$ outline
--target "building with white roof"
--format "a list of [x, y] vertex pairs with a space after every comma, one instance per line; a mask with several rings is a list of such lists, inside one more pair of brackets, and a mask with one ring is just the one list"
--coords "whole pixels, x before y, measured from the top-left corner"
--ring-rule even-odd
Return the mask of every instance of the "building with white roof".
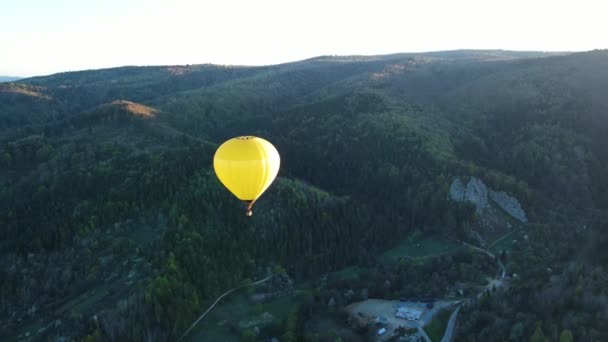
[[412, 321], [418, 321], [422, 313], [421, 311], [416, 309], [404, 307], [400, 307], [396, 310], [395, 317], [404, 319]]

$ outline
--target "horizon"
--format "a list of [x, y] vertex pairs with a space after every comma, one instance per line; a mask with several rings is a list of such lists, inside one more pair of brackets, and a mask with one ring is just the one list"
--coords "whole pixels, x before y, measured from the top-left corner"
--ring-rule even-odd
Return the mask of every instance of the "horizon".
[[356, 57], [367, 58], [387, 56], [398, 55], [408, 55], [459, 52], [471, 51], [480, 52], [489, 52], [494, 51], [518, 53], [542, 53], [558, 55], [563, 54], [583, 53], [598, 50], [598, 49], [575, 51], [554, 51], [532, 50], [517, 50], [495, 49], [472, 49], [465, 48], [461, 49], [445, 50], [421, 51], [395, 52], [383, 54], [373, 54], [365, 55], [361, 54], [341, 55], [334, 54], [328, 55], [321, 55], [313, 56], [301, 59], [271, 64], [236, 64], [214, 63], [197, 63], [175, 64], [165, 64], [143, 65], [144, 64], [119, 65], [107, 67], [84, 69], [59, 71], [54, 73], [46, 74], [24, 76], [20, 75], [14, 75], [0, 74], [0, 77], [4, 77], [24, 79], [39, 77], [45, 77], [65, 73], [93, 71], [121, 68], [128, 68], [133, 67], [137, 68], [154, 67], [187, 66], [208, 65], [234, 67], [254, 67], [275, 66], [285, 64], [302, 62], [319, 58], [330, 57]]
[[127, 2], [119, 0], [92, 1], [85, 3], [74, 0], [60, 0], [49, 3], [33, 0], [9, 1], [0, 4], [0, 31], [12, 33], [3, 40], [3, 49], [10, 52], [0, 57], [0, 75], [26, 78], [64, 72], [102, 69], [125, 66], [150, 66], [200, 64], [256, 66], [281, 64], [323, 56], [365, 56], [462, 50], [481, 50], [577, 52], [608, 48], [601, 32], [605, 32], [600, 4], [587, 0], [575, 4], [567, 1], [540, 1], [533, 3], [517, 0], [506, 5], [479, 0], [471, 0], [455, 3], [438, 0], [410, 4], [388, 0], [326, 3], [319, 1], [306, 2], [269, 0], [252, 3], [240, 0], [197, 2], [193, 0], [170, 2], [159, 0], [134, 0]]

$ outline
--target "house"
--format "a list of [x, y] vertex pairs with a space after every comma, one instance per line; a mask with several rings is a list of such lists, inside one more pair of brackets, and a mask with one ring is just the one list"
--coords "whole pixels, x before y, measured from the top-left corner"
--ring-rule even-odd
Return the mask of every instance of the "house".
[[420, 310], [404, 307], [399, 307], [395, 313], [395, 317], [404, 319], [412, 321], [418, 321], [422, 313]]

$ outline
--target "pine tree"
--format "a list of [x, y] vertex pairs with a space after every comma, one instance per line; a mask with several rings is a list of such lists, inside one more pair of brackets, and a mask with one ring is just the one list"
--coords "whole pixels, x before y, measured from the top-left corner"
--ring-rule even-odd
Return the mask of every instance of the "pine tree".
[[540, 323], [536, 323], [536, 328], [533, 335], [531, 336], [530, 341], [531, 342], [544, 342], [547, 340], [546, 339], [542, 330], [542, 327]]
[[567, 329], [566, 329], [561, 332], [559, 341], [562, 342], [572, 342], [573, 340], [573, 335], [571, 331]]

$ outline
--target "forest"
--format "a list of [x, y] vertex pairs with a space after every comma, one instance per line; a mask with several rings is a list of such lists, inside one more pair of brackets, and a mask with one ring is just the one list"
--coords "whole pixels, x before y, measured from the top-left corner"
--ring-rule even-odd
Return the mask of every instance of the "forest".
[[[608, 341], [608, 253], [603, 247], [608, 241], [608, 147], [603, 133], [608, 129], [608, 51], [561, 54], [462, 51], [363, 57], [324, 57], [267, 67], [198, 66], [130, 67], [63, 73], [0, 84], [0, 326], [0, 339], [11, 341], [176, 341], [216, 297], [230, 289], [274, 273], [273, 282], [256, 293], [284, 293], [296, 303], [272, 323], [255, 331], [231, 321], [225, 330], [242, 340], [319, 341], [349, 340], [339, 330], [322, 333], [312, 328], [322, 317], [346, 326], [344, 306], [366, 299], [442, 298], [459, 291], [458, 284], [480, 286], [496, 272], [494, 260], [461, 247], [429, 258], [408, 257], [387, 262], [382, 254], [413, 237], [479, 244], [474, 235], [488, 225], [470, 203], [453, 201], [448, 195], [453, 179], [474, 177], [519, 199], [530, 221], [512, 234], [515, 242], [498, 251], [511, 279], [507, 290], [485, 292], [460, 311], [456, 341]], [[216, 148], [226, 139], [241, 135], [258, 135], [274, 143], [283, 160], [278, 178], [256, 205], [253, 218], [245, 217], [239, 201], [223, 188], [213, 172], [212, 161]], [[345, 278], [343, 270], [360, 270]]]

